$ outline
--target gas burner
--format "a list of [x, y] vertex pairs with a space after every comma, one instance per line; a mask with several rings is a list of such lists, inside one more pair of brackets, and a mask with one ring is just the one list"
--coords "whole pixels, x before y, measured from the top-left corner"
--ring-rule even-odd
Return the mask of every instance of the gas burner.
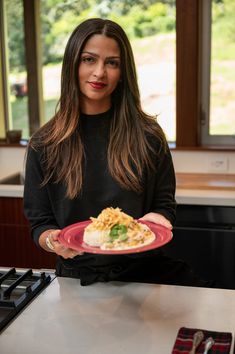
[[9, 323], [30, 301], [55, 278], [55, 274], [53, 272], [45, 271], [35, 271], [31, 269], [2, 268], [0, 269], [0, 331], [2, 331]]

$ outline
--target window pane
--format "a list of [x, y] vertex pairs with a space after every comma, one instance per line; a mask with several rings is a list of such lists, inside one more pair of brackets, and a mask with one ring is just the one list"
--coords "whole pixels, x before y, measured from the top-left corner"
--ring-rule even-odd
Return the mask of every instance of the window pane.
[[64, 47], [64, 43], [61, 39], [61, 34], [64, 32], [60, 26], [60, 15], [56, 14], [58, 13], [60, 14], [61, 1], [45, 0], [41, 0], [41, 17], [42, 39], [42, 50], [43, 56], [42, 60], [43, 64], [43, 90], [45, 121], [48, 121], [54, 115], [56, 107], [57, 102], [59, 98], [60, 90], [60, 78], [61, 70], [62, 58]]
[[142, 104], [143, 109], [148, 113], [158, 116], [158, 121], [165, 133], [168, 141], [175, 142], [176, 138], [176, 118], [175, 95], [175, 79], [176, 75], [175, 54], [175, 33], [171, 33], [159, 34], [149, 37], [134, 40], [132, 43], [136, 60]]
[[8, 58], [10, 94], [10, 106], [9, 129], [22, 129], [22, 138], [28, 138], [29, 134], [28, 123], [28, 109], [27, 86], [27, 78], [25, 62], [24, 30], [23, 13], [23, 5], [22, 0], [6, 0], [5, 4], [6, 16], [6, 38]]
[[[139, 18], [135, 26], [136, 36], [131, 41], [136, 61], [143, 109], [148, 113], [153, 114], [158, 116], [158, 121], [166, 134], [168, 141], [175, 142], [176, 138], [176, 109], [175, 105], [176, 67], [175, 51], [176, 42], [175, 19], [175, 1], [168, 2], [164, 1], [156, 1], [152, 5], [146, 8], [145, 12], [139, 11]], [[132, 18], [129, 23], [133, 24]]]
[[209, 134], [214, 135], [235, 135], [235, 4], [234, 0], [214, 0], [212, 3], [212, 27], [211, 60], [211, 86], [210, 109], [210, 115]]
[[175, 141], [176, 120], [175, 105], [175, 79], [176, 75], [175, 50], [175, 1], [155, 1], [151, 0], [125, 1], [120, 0], [113, 7], [113, 0], [101, 1], [97, 1], [92, 4], [88, 1], [61, 2], [60, 0], [41, 0], [42, 8], [42, 38], [44, 58], [43, 57], [44, 96], [46, 119], [50, 119], [54, 113], [56, 103], [58, 99], [60, 90], [60, 81], [61, 63], [66, 42], [72, 31], [80, 22], [90, 17], [99, 17], [112, 19], [117, 22], [123, 27], [131, 41], [136, 61], [141, 95], [143, 107], [146, 112], [150, 114], [158, 115], [158, 120], [165, 132], [169, 141]]

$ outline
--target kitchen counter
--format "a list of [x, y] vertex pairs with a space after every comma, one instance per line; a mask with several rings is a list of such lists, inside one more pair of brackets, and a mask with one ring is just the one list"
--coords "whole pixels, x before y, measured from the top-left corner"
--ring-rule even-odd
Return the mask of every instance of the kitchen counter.
[[[176, 173], [176, 181], [177, 185], [176, 192], [176, 199], [178, 204], [190, 204], [207, 205], [230, 206], [235, 206], [235, 175], [229, 174], [225, 175], [217, 174]], [[23, 197], [23, 185], [19, 185], [3, 184], [0, 183], [0, 197]]]
[[190, 173], [176, 173], [176, 183], [177, 187], [176, 192], [176, 199], [179, 204], [204, 205], [231, 206], [235, 206], [235, 175], [231, 174], [212, 174]]
[[120, 354], [124, 353], [149, 354], [170, 354], [172, 350], [178, 330], [181, 326], [218, 331], [231, 332], [234, 338], [235, 320], [233, 310], [235, 306], [235, 292], [231, 290], [213, 289], [131, 283], [99, 283], [84, 287], [80, 286], [79, 280], [67, 278], [56, 278], [0, 335], [0, 343], [1, 353], [8, 354], [68, 354], [72, 353], [87, 354]]
[[10, 185], [0, 184], [0, 197], [17, 197], [22, 198], [23, 196], [23, 186], [21, 185]]
[[203, 190], [210, 190], [218, 192], [219, 191], [226, 191], [230, 192], [231, 191], [235, 192], [235, 175], [231, 174], [212, 174], [192, 173], [176, 173], [176, 180], [177, 188], [180, 189]]
[[183, 189], [177, 188], [176, 193], [176, 200], [178, 204], [193, 205], [201, 205], [222, 206], [231, 206], [235, 207], [235, 191], [218, 190], [192, 189]]

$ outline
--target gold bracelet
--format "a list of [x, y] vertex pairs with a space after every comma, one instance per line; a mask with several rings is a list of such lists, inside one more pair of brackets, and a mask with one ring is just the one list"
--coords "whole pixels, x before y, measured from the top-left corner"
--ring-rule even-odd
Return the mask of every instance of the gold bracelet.
[[51, 233], [50, 235], [49, 233], [45, 240], [47, 246], [50, 250], [54, 251], [55, 249], [50, 240]]

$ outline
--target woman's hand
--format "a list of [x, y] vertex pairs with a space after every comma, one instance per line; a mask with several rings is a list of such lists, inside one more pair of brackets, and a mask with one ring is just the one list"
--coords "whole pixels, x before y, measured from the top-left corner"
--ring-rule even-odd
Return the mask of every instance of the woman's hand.
[[138, 220], [143, 220], [152, 222], [158, 224], [162, 225], [170, 229], [172, 229], [172, 226], [169, 220], [162, 215], [158, 213], [151, 212], [147, 214], [146, 214], [141, 218]]
[[54, 230], [48, 230], [44, 232], [40, 235], [39, 242], [40, 246], [45, 250], [49, 252], [53, 252], [61, 256], [66, 259], [69, 258], [73, 258], [78, 255], [82, 255], [83, 253], [84, 252], [79, 252], [70, 248], [67, 248], [59, 242], [59, 238], [58, 237], [61, 231], [62, 230], [56, 229], [52, 229]]

